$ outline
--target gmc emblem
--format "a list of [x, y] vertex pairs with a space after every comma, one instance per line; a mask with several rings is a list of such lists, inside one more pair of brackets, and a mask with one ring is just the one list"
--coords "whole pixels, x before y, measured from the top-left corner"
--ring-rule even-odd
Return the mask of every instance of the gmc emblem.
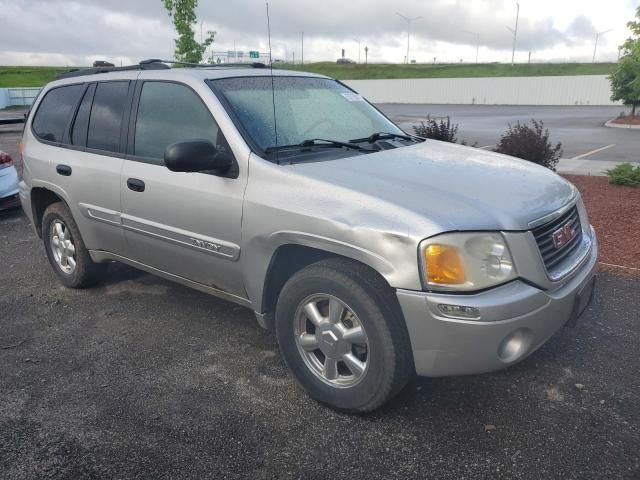
[[552, 237], [555, 248], [559, 249], [564, 246], [570, 242], [576, 237], [577, 231], [574, 227], [571, 221], [565, 224], [560, 228], [552, 233]]

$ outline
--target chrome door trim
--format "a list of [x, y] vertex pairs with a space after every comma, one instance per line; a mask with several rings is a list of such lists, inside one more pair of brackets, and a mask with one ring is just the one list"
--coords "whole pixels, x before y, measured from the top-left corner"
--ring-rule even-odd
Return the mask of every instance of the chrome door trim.
[[172, 227], [125, 214], [120, 215], [122, 225], [124, 229], [145, 235], [207, 254], [232, 261], [237, 261], [240, 255], [240, 246], [233, 243]]

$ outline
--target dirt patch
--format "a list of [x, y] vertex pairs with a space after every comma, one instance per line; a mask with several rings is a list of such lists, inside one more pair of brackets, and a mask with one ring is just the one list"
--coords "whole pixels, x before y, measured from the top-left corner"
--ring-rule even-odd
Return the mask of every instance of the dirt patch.
[[580, 191], [587, 207], [589, 218], [597, 233], [600, 246], [600, 254], [601, 268], [640, 277], [640, 188], [632, 187], [611, 185], [605, 177], [582, 176], [576, 175], [565, 175]]
[[623, 125], [636, 125], [640, 126], [640, 116], [635, 115], [637, 116], [632, 117], [628, 116], [629, 117], [623, 117], [617, 118], [611, 121], [610, 123]]

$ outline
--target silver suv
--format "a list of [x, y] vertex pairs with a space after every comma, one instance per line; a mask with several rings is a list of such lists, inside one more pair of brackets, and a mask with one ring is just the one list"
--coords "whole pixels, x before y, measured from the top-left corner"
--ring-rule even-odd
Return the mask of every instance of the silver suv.
[[24, 179], [19, 188], [22, 205], [44, 243], [50, 263], [63, 284], [75, 289], [94, 283], [104, 262], [118, 261], [251, 308], [262, 328], [274, 329], [282, 354], [292, 372], [312, 398], [341, 410], [362, 412], [376, 409], [402, 389], [413, 375], [435, 377], [488, 372], [512, 365], [535, 351], [566, 323], [577, 319], [592, 298], [598, 244], [577, 188], [552, 172], [530, 163], [489, 152], [415, 137], [403, 132], [366, 100], [340, 82], [319, 75], [254, 68], [171, 68], [154, 60], [132, 67], [72, 72], [46, 86], [33, 106], [23, 135]]

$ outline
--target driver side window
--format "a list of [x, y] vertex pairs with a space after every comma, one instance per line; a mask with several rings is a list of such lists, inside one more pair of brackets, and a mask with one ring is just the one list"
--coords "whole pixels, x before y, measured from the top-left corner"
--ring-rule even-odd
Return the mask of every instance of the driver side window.
[[217, 124], [205, 104], [195, 92], [185, 85], [174, 83], [155, 81], [146, 81], [143, 85], [139, 102], [136, 120], [133, 153], [137, 156], [155, 160], [161, 165], [166, 147], [178, 141], [198, 139], [210, 140], [215, 146], [223, 142], [222, 135]]

